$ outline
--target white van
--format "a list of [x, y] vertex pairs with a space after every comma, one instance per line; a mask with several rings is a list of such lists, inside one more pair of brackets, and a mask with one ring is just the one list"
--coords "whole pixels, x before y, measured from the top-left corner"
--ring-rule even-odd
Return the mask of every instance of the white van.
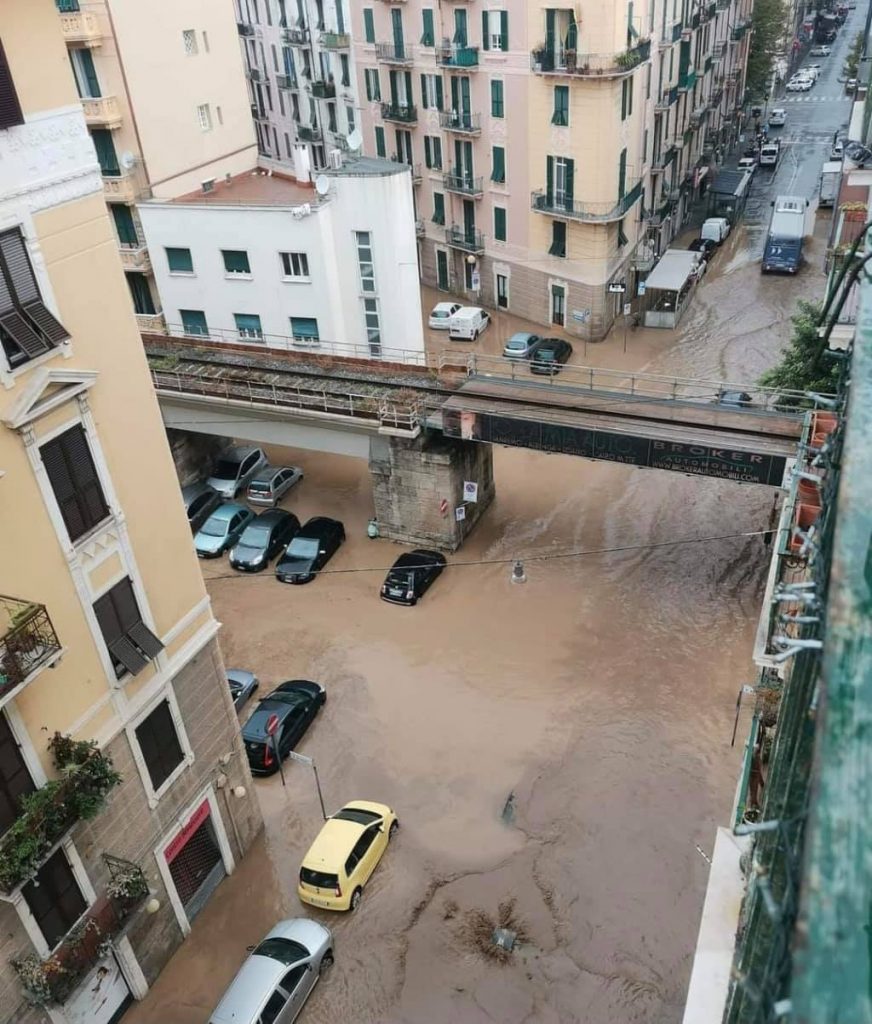
[[707, 218], [703, 223], [700, 233], [700, 237], [704, 239], [710, 239], [719, 245], [728, 237], [730, 230], [730, 225], [728, 219], [721, 217]]
[[464, 306], [457, 310], [450, 318], [448, 334], [449, 339], [474, 341], [486, 329], [490, 322], [490, 315], [483, 309], [479, 307], [468, 307]]

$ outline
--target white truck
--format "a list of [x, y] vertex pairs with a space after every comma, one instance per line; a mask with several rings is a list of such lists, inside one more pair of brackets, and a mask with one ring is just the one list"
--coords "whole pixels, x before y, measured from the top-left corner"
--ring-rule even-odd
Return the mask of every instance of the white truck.
[[761, 167], [769, 166], [773, 168], [777, 166], [780, 154], [781, 145], [778, 139], [765, 142], [760, 146], [759, 163]]
[[841, 161], [829, 161], [824, 163], [820, 182], [819, 207], [831, 207], [835, 204], [839, 191], [842, 169]]

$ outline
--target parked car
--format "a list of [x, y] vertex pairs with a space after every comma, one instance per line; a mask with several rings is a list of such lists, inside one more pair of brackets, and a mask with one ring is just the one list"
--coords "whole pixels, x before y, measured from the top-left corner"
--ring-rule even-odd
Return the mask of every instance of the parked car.
[[704, 259], [709, 259], [715, 251], [717, 247], [716, 243], [711, 239], [699, 237], [692, 241], [688, 247], [689, 251], [696, 251], [701, 253]]
[[301, 901], [316, 907], [336, 911], [355, 910], [359, 905], [364, 887], [399, 827], [396, 814], [387, 805], [366, 801], [355, 801], [348, 804], [327, 820], [302, 861], [297, 892]]
[[344, 526], [340, 521], [326, 517], [314, 517], [307, 521], [290, 542], [275, 569], [276, 576], [282, 583], [301, 584], [312, 581], [345, 540]]
[[461, 304], [456, 302], [438, 302], [429, 313], [428, 325], [431, 329], [440, 330], [448, 330], [450, 318], [461, 308]]
[[490, 315], [481, 307], [460, 307], [449, 319], [449, 339], [475, 341], [486, 329], [490, 322]]
[[743, 408], [752, 405], [752, 400], [751, 395], [746, 392], [739, 390], [722, 390], [718, 391], [718, 395], [715, 400], [717, 404], [735, 408]]
[[215, 509], [219, 507], [224, 499], [215, 489], [205, 482], [201, 481], [197, 483], [188, 485], [182, 489], [182, 497], [189, 523], [192, 533], [196, 533]]
[[831, 53], [831, 48], [826, 45], [818, 45], [811, 48], [809, 52], [811, 57], [828, 57]]
[[560, 372], [560, 365], [566, 363], [571, 358], [573, 351], [571, 344], [559, 338], [546, 338], [541, 342], [530, 362], [531, 373], [539, 375], [554, 375]]
[[411, 552], [402, 554], [394, 563], [388, 572], [380, 591], [381, 598], [391, 603], [414, 606], [441, 573], [447, 563], [445, 557], [439, 552], [423, 549], [416, 549]]
[[274, 507], [287, 491], [303, 479], [303, 471], [297, 467], [274, 467], [267, 465], [257, 473], [249, 483], [246, 496], [250, 503], [259, 506]]
[[266, 454], [259, 448], [247, 447], [231, 448], [218, 458], [208, 483], [226, 499], [233, 499], [267, 463]]
[[702, 225], [700, 232], [701, 237], [713, 240], [716, 244], [720, 245], [729, 235], [731, 228], [729, 220], [724, 217], [712, 217], [705, 220]]
[[833, 143], [831, 150], [831, 160], [836, 160], [841, 161], [844, 155], [845, 144], [843, 139], [837, 138]]
[[803, 67], [800, 72], [803, 76], [810, 77], [813, 82], [817, 82], [821, 69], [821, 64], [808, 64]]
[[258, 572], [267, 567], [271, 559], [287, 546], [300, 529], [300, 522], [296, 516], [282, 509], [276, 508], [263, 512], [248, 523], [235, 546], [230, 551], [229, 561], [232, 568], [247, 572]]
[[739, 170], [748, 171], [753, 176], [757, 168], [757, 161], [756, 157], [744, 156], [738, 160], [737, 166]]
[[786, 86], [786, 92], [807, 92], [812, 88], [813, 80], [807, 76], [798, 76], [791, 79]]
[[771, 112], [768, 119], [768, 123], [770, 127], [781, 127], [786, 124], [787, 116], [787, 111], [783, 108], [774, 108]]
[[540, 336], [527, 332], [517, 332], [512, 335], [505, 344], [503, 352], [504, 357], [512, 359], [525, 359], [530, 357], [533, 353], [541, 340]]
[[259, 681], [255, 675], [247, 670], [227, 669], [226, 673], [228, 684], [235, 708], [238, 713], [249, 699], [259, 687]]
[[227, 502], [220, 506], [206, 521], [195, 536], [195, 548], [199, 557], [204, 558], [217, 557], [234, 545], [250, 521], [255, 518], [255, 513], [246, 507], [237, 503]]
[[[242, 737], [250, 768], [254, 774], [270, 775], [279, 770], [279, 761], [276, 756], [276, 745], [282, 761], [294, 749], [326, 700], [326, 691], [317, 683], [306, 680], [291, 680], [279, 684], [272, 693], [261, 699], [242, 728]], [[266, 731], [267, 724], [274, 714], [278, 719], [278, 727], [273, 738]]]
[[209, 1020], [209, 1024], [262, 1024], [267, 1021], [276, 1024], [290, 1024], [297, 1018], [314, 986], [334, 962], [332, 933], [315, 920], [299, 918], [281, 921], [275, 925], [259, 944], [252, 948], [249, 956], [235, 976]]
[[850, 95], [853, 95], [857, 89], [858, 81], [856, 78], [852, 77], [847, 79], [845, 83], [845, 92]]

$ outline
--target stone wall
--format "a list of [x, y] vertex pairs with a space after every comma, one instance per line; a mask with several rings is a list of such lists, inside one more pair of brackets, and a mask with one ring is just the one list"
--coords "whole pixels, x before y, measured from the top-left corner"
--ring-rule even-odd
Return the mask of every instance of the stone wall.
[[220, 452], [230, 444], [230, 439], [203, 434], [169, 429], [167, 433], [179, 482], [182, 487], [209, 477], [214, 463]]

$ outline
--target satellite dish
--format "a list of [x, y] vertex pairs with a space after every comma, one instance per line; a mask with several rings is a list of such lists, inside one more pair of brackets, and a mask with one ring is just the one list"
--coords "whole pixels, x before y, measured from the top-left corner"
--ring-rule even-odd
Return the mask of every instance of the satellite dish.
[[134, 153], [130, 151], [124, 151], [120, 158], [120, 162], [124, 169], [129, 170], [136, 164], [136, 157]]
[[315, 188], [317, 193], [321, 196], [325, 196], [329, 192], [330, 186], [330, 182], [327, 176], [320, 174], [315, 178]]
[[362, 143], [362, 134], [358, 129], [354, 129], [347, 137], [347, 141], [348, 145], [351, 150], [360, 150]]

